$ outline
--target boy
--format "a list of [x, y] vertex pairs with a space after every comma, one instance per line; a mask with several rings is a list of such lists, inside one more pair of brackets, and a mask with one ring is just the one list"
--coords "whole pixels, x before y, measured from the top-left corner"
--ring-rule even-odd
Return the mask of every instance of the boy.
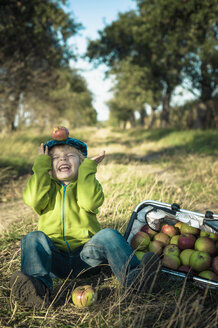
[[152, 281], [160, 266], [158, 257], [152, 253], [147, 253], [140, 263], [130, 246], [119, 232], [113, 229], [101, 229], [96, 217], [99, 208], [102, 204], [104, 199], [102, 188], [95, 176], [97, 170], [97, 166], [105, 157], [105, 151], [91, 159], [87, 159], [87, 149], [85, 143], [73, 138], [69, 138], [63, 141], [52, 140], [39, 147], [39, 155], [33, 166], [33, 174], [29, 180], [23, 194], [24, 201], [40, 215], [38, 230], [29, 233], [21, 240], [21, 270], [13, 274], [10, 281], [13, 295], [21, 301], [26, 306], [46, 307], [49, 303], [49, 296], [52, 290], [52, 277], [66, 278], [68, 276], [76, 277], [80, 272], [107, 262], [118, 280], [125, 286], [136, 286], [139, 282], [141, 276], [146, 271], [146, 279], [140, 284], [139, 289], [144, 290], [151, 286]]

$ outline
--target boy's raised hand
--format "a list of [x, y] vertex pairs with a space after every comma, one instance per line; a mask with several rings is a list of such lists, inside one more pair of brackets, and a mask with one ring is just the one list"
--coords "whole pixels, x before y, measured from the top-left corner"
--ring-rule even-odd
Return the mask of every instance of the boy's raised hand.
[[48, 147], [47, 145], [44, 151], [44, 144], [42, 143], [39, 148], [38, 150], [38, 154], [40, 155], [45, 154], [43, 155], [48, 155]]
[[96, 161], [98, 165], [104, 158], [105, 156], [105, 151], [102, 151], [100, 154], [93, 157], [90, 159]]

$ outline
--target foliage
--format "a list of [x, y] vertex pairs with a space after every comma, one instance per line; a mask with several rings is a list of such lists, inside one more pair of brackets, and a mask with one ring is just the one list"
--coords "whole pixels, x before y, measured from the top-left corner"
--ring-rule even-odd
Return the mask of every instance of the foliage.
[[[191, 81], [192, 87], [197, 88], [201, 96], [200, 97], [203, 102], [211, 100], [214, 94], [217, 83], [216, 66], [217, 24], [216, 16], [218, 5], [217, 1], [211, 0], [206, 2], [203, 0], [183, 1], [179, 0], [155, 0], [151, 1], [143, 0], [137, 1], [137, 10], [128, 12], [120, 15], [117, 20], [106, 26], [103, 30], [99, 32], [99, 39], [89, 42], [87, 53], [89, 58], [97, 63], [106, 63], [112, 71], [119, 69], [122, 61], [127, 59], [133, 65], [137, 65], [141, 68], [146, 68], [147, 72], [145, 76], [146, 82], [144, 86], [145, 90], [155, 95], [156, 91], [162, 94], [162, 117], [163, 126], [169, 124], [170, 101], [174, 90], [176, 86], [183, 84], [185, 80]], [[209, 120], [206, 122], [202, 119], [202, 127], [213, 127], [214, 115], [209, 105], [207, 110], [210, 114]]]
[[[84, 111], [92, 116], [91, 121], [95, 121], [95, 112], [91, 105], [91, 95], [88, 90], [86, 84], [76, 71], [72, 72], [69, 67], [69, 60], [76, 57], [67, 44], [68, 39], [76, 34], [81, 26], [63, 9], [67, 1], [53, 0], [32, 0], [31, 2], [27, 0], [18, 1], [14, 0], [8, 1], [1, 0], [0, 5], [0, 106], [3, 117], [3, 123], [9, 128], [15, 129], [15, 120], [18, 115], [22, 122], [25, 118], [30, 120], [38, 116], [43, 111], [38, 109], [44, 107], [44, 113], [49, 107], [50, 116], [55, 115], [62, 110], [65, 110], [66, 100], [72, 101], [72, 99], [77, 98], [72, 103], [71, 109], [74, 115], [78, 115], [79, 109], [85, 105]], [[58, 105], [53, 94], [53, 90], [57, 88]], [[60, 108], [60, 102], [62, 102], [62, 108]], [[68, 87], [67, 94], [64, 93]], [[71, 84], [69, 89], [69, 79]], [[74, 89], [74, 81], [76, 85]]]

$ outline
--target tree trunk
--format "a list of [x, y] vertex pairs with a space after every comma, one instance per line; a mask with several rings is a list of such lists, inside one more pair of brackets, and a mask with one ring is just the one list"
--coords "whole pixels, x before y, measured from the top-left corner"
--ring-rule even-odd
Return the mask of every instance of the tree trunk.
[[133, 111], [131, 111], [130, 116], [130, 121], [131, 127], [135, 127], [136, 123], [135, 125], [135, 116]]
[[7, 127], [6, 128], [10, 131], [15, 131], [16, 129], [15, 124], [15, 120], [19, 103], [20, 97], [20, 93], [17, 93], [14, 97], [14, 99], [9, 103], [7, 108], [4, 114], [5, 114], [5, 118]]
[[170, 102], [171, 98], [172, 90], [170, 86], [167, 86], [167, 89], [165, 95], [163, 99], [163, 106], [161, 116], [161, 127], [165, 128], [169, 126], [169, 122], [170, 106]]
[[152, 106], [152, 111], [150, 117], [150, 119], [148, 125], [148, 129], [151, 129], [154, 125], [156, 119], [155, 110], [156, 112], [156, 107]]
[[143, 127], [144, 127], [145, 123], [146, 111], [143, 107], [140, 111], [140, 126]]

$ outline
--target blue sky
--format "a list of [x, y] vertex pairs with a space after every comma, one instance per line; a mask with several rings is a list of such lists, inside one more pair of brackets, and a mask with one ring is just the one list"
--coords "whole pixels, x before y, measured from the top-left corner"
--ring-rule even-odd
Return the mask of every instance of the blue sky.
[[[98, 34], [97, 31], [103, 29], [105, 25], [109, 24], [118, 18], [118, 12], [124, 12], [136, 8], [136, 2], [131, 0], [69, 0], [69, 4], [68, 11], [73, 12], [73, 17], [84, 26], [84, 29], [80, 31], [78, 35], [70, 40], [70, 44], [76, 46], [78, 54], [82, 54], [85, 52], [87, 43], [87, 38], [94, 39], [98, 38]], [[89, 88], [93, 94], [94, 98], [93, 104], [98, 114], [98, 120], [106, 120], [108, 117], [108, 109], [105, 103], [111, 96], [110, 90], [112, 83], [109, 79], [105, 80], [104, 75], [106, 68], [103, 64], [95, 70], [92, 65], [87, 61], [89, 60], [79, 59], [77, 63], [71, 62], [71, 66], [77, 68], [86, 79]]]

